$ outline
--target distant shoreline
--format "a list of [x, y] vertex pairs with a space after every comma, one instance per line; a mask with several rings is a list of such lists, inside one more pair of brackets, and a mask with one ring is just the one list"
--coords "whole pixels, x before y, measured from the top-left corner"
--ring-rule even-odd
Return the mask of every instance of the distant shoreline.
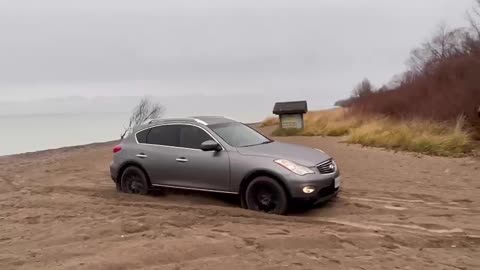
[[19, 157], [29, 157], [37, 155], [42, 155], [47, 153], [66, 152], [72, 150], [83, 148], [93, 148], [101, 146], [112, 145], [112, 146], [119, 142], [119, 140], [111, 140], [113, 141], [98, 142], [76, 145], [57, 147], [59, 148], [53, 148], [35, 151], [18, 153], [14, 154], [2, 155], [0, 155], [0, 159], [4, 158]]
[[0, 114], [0, 118], [3, 117], [13, 117], [11, 118], [18, 117], [42, 117], [49, 116], [70, 115], [85, 115], [106, 114], [130, 114], [130, 112], [126, 111], [127, 112], [123, 111], [124, 112], [74, 112], [54, 113], [22, 113], [4, 114]]
[[[84, 144], [72, 145], [62, 146], [55, 148], [51, 148], [40, 150], [24, 152], [4, 155], [0, 155], [0, 159], [4, 158], [17, 157], [27, 157], [31, 156], [40, 155], [51, 152], [60, 152], [73, 150], [81, 148], [94, 148], [94, 147], [110, 145], [114, 146], [115, 144], [120, 142], [120, 140], [110, 140], [106, 141], [94, 142]], [[244, 123], [247, 125], [254, 127], [258, 127], [258, 125], [262, 122], [256, 122], [254, 123]]]

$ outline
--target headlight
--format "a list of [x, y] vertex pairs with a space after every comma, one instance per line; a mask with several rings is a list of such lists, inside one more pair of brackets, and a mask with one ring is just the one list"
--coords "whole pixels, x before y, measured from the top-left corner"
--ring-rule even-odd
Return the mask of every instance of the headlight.
[[313, 173], [315, 172], [308, 168], [297, 164], [291, 161], [282, 159], [278, 159], [278, 160], [273, 161], [280, 165], [284, 167], [294, 173], [302, 176], [308, 174], [315, 174]]
[[330, 165], [330, 169], [334, 170], [335, 171], [336, 171], [338, 167], [337, 166], [336, 162], [332, 159], [332, 164]]

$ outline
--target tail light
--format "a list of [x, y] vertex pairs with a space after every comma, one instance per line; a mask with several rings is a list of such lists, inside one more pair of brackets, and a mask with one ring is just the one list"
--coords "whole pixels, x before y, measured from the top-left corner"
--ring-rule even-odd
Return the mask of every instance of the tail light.
[[113, 149], [113, 153], [116, 153], [121, 151], [122, 149], [123, 148], [119, 145], [115, 146]]

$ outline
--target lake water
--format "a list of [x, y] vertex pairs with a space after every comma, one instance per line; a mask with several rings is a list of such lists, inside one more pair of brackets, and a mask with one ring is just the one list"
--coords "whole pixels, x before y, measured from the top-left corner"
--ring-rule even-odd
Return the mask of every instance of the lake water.
[[0, 155], [6, 155], [27, 152], [84, 144], [114, 140], [119, 139], [124, 126], [128, 123], [130, 113], [98, 113], [92, 114], [85, 113], [81, 114], [61, 114], [0, 116]]
[[[115, 140], [119, 139], [124, 128], [128, 123], [130, 113], [73, 113], [69, 114], [51, 114], [29, 115], [0, 115], [0, 156], [14, 154], [78, 145]], [[259, 119], [253, 115], [259, 115], [258, 113], [250, 112], [232, 116], [232, 117], [239, 116], [238, 121], [255, 122], [251, 119]], [[166, 117], [179, 117], [176, 115], [169, 115]]]

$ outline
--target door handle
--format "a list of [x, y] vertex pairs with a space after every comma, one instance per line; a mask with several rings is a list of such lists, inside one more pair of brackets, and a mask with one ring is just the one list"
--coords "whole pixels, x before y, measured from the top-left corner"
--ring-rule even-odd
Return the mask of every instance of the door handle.
[[147, 158], [148, 156], [146, 154], [140, 153], [141, 154], [137, 154], [136, 157], [143, 159]]
[[176, 161], [178, 162], [182, 162], [183, 163], [188, 162], [188, 159], [183, 157], [179, 157], [181, 158], [177, 158]]

